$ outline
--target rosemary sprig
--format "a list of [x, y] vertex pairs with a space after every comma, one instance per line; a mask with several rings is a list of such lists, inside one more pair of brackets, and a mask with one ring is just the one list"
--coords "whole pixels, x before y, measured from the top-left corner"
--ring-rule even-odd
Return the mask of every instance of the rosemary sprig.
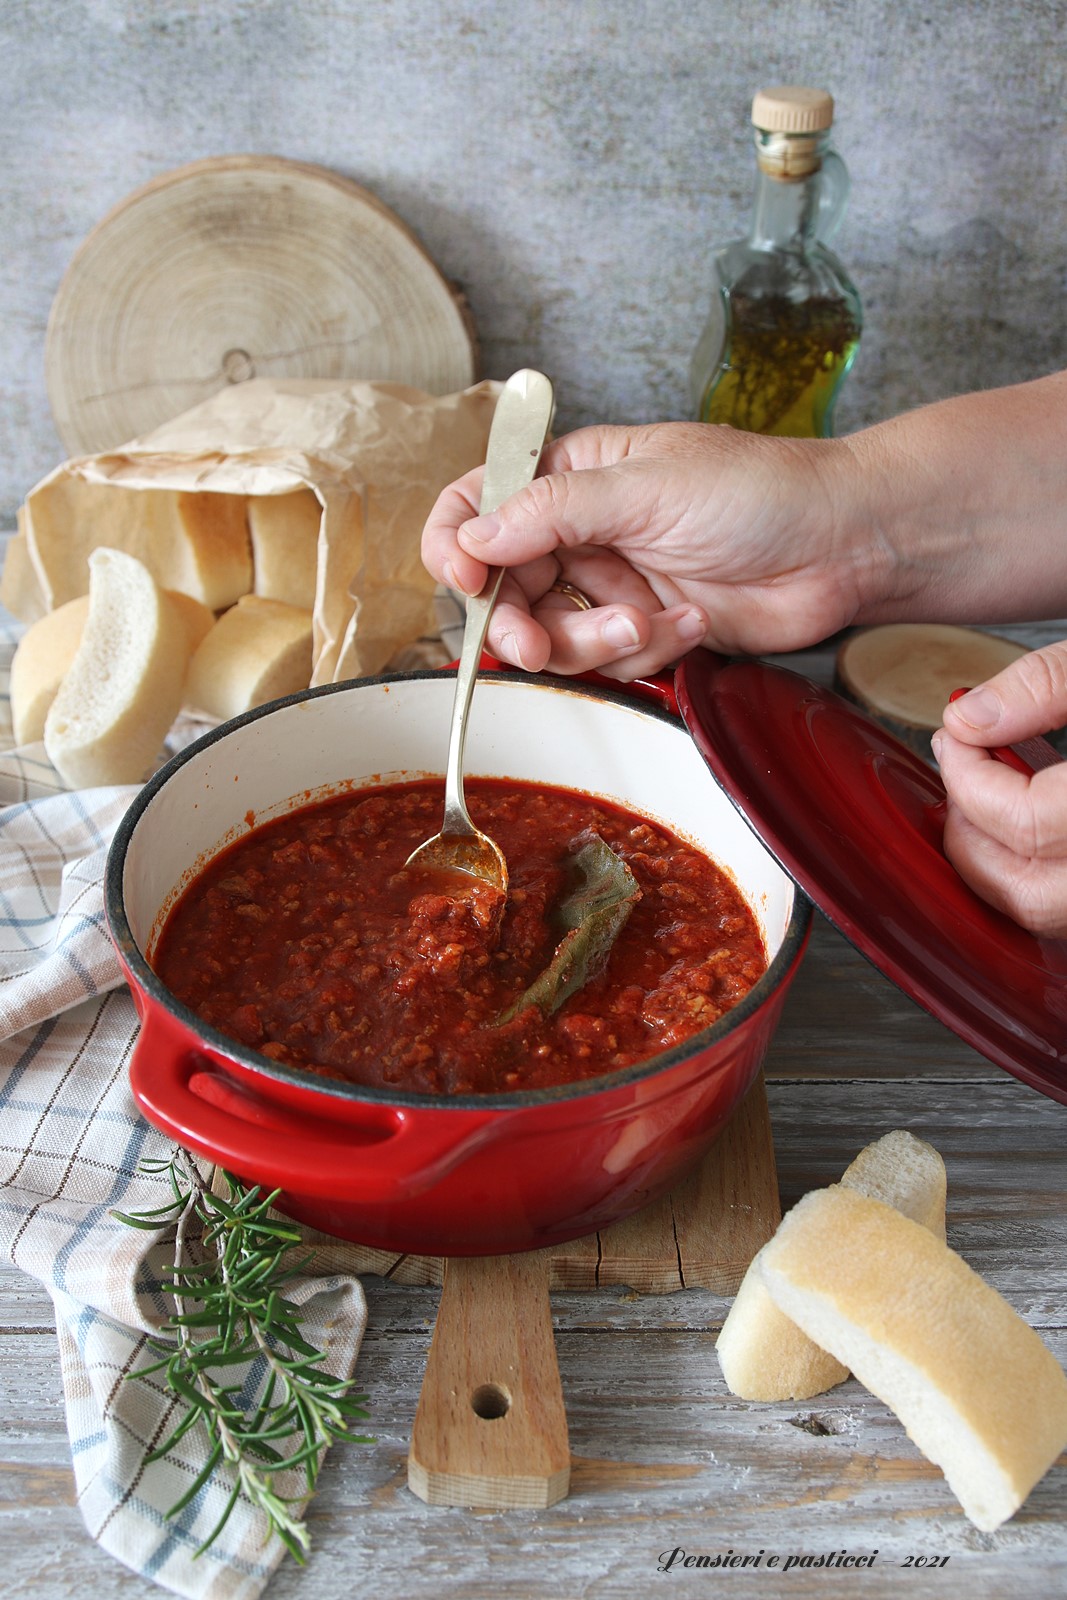
[[[204, 1466], [188, 1490], [167, 1514], [173, 1518], [194, 1498], [218, 1467], [228, 1468], [233, 1485], [221, 1517], [196, 1554], [208, 1548], [224, 1528], [242, 1492], [265, 1513], [273, 1530], [302, 1565], [310, 1545], [307, 1528], [296, 1509], [314, 1490], [323, 1447], [341, 1436], [368, 1443], [367, 1437], [348, 1434], [349, 1422], [365, 1416], [364, 1395], [350, 1393], [350, 1381], [333, 1378], [321, 1369], [322, 1354], [298, 1331], [304, 1313], [284, 1295], [284, 1286], [304, 1269], [308, 1259], [293, 1262], [292, 1253], [301, 1236], [294, 1226], [269, 1215], [277, 1194], [244, 1187], [224, 1172], [225, 1197], [212, 1192], [184, 1150], [168, 1161], [144, 1161], [142, 1171], [167, 1174], [174, 1197], [166, 1205], [140, 1213], [111, 1213], [128, 1226], [155, 1231], [170, 1224], [174, 1230], [174, 1260], [165, 1285], [176, 1306], [157, 1339], [148, 1340], [161, 1359], [129, 1375], [139, 1379], [162, 1371], [167, 1387], [184, 1406], [184, 1414], [166, 1440], [147, 1457], [149, 1462], [164, 1458], [197, 1424], [207, 1433], [208, 1451]], [[266, 1365], [266, 1382], [256, 1410], [246, 1413], [240, 1400], [243, 1385], [226, 1382], [227, 1371], [258, 1359]], [[300, 1494], [286, 1497], [275, 1485], [276, 1475], [303, 1467], [305, 1486]]]

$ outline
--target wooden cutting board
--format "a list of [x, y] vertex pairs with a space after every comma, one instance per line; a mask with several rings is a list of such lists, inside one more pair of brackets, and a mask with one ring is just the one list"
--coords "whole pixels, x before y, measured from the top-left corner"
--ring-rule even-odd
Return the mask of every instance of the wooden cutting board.
[[[700, 1287], [725, 1295], [734, 1295], [752, 1258], [775, 1231], [781, 1215], [769, 1112], [762, 1074], [700, 1166], [670, 1195], [594, 1236], [541, 1251], [506, 1257], [448, 1259], [390, 1253], [338, 1243], [336, 1269], [379, 1274], [405, 1284], [442, 1283], [442, 1296], [410, 1444], [408, 1483], [414, 1493], [430, 1504], [497, 1508], [550, 1506], [569, 1490], [570, 1464], [566, 1417], [552, 1328], [549, 1291], [625, 1285], [640, 1293], [662, 1294]], [[320, 1270], [330, 1270], [328, 1242], [318, 1235], [316, 1257]]]
[[71, 455], [109, 450], [151, 430], [225, 387], [252, 377], [390, 380], [444, 395], [475, 381], [478, 357], [471, 316], [462, 293], [446, 280], [411, 230], [371, 192], [328, 168], [270, 156], [234, 155], [199, 161], [162, 174], [123, 200], [97, 224], [76, 252], [53, 302], [46, 338], [46, 380], [57, 431]]

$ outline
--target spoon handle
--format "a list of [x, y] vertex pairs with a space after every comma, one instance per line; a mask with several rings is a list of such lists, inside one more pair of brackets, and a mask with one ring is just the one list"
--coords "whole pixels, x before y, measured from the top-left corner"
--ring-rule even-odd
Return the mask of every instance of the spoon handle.
[[[522, 369], [508, 379], [498, 401], [490, 431], [480, 510], [483, 515], [496, 510], [503, 501], [533, 480], [552, 418], [553, 388], [546, 376], [530, 369]], [[479, 595], [467, 601], [465, 625], [455, 688], [447, 757], [443, 833], [470, 832], [471, 826], [464, 801], [463, 766], [467, 720], [484, 642], [503, 576], [502, 568], [490, 568], [485, 585]]]
[[467, 600], [466, 617], [453, 701], [445, 777], [445, 799], [442, 832], [448, 834], [471, 832], [471, 826], [465, 803], [463, 783], [463, 768], [467, 721], [479, 662], [490, 619], [503, 576], [503, 568], [490, 568], [485, 586], [478, 596]]

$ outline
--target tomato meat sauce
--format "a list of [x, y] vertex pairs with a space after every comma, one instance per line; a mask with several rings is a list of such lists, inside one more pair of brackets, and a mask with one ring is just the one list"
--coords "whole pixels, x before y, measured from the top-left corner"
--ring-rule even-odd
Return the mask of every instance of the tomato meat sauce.
[[[609, 1073], [653, 1056], [712, 1024], [747, 992], [767, 968], [766, 951], [752, 912], [732, 879], [701, 852], [658, 824], [586, 794], [504, 780], [472, 779], [465, 785], [471, 818], [503, 848], [511, 876], [506, 902], [489, 886], [405, 870], [407, 855], [440, 826], [441, 781], [419, 781], [348, 793], [299, 809], [255, 829], [219, 854], [184, 892], [167, 919], [152, 961], [173, 994], [207, 1023], [275, 1061], [331, 1078], [422, 1094], [494, 1093], [548, 1088]], [[561, 936], [553, 918], [576, 846], [592, 830], [623, 859], [641, 890], [601, 969], [549, 1015], [532, 1003], [500, 1021], [551, 961]]]

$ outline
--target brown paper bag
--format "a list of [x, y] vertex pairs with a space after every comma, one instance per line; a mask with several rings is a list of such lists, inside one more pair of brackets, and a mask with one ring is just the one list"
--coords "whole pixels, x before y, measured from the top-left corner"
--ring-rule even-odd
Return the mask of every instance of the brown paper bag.
[[[140, 557], [164, 587], [184, 589], [218, 609], [254, 587], [244, 516], [246, 498], [312, 490], [321, 507], [315, 584], [312, 684], [378, 672], [418, 638], [436, 631], [433, 581], [420, 562], [421, 527], [442, 487], [483, 460], [499, 385], [488, 381], [444, 398], [387, 382], [256, 379], [230, 388], [142, 438], [107, 454], [67, 461], [28, 494], [4, 567], [0, 599], [14, 615], [28, 622], [88, 589], [88, 553], [99, 545], [114, 545]], [[196, 523], [195, 551], [175, 530]]]

